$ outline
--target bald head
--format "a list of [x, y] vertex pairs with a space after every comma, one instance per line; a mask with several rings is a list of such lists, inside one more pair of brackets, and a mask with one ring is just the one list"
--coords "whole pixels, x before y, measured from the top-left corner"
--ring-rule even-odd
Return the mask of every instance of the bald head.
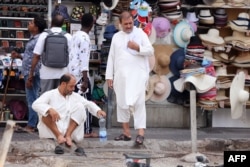
[[58, 14], [56, 14], [52, 19], [52, 24], [51, 22], [52, 27], [62, 27], [64, 23], [64, 17], [62, 15]]
[[76, 80], [76, 77], [75, 79], [74, 75], [68, 73], [63, 75], [62, 75], [60, 79], [60, 85], [62, 82], [66, 82], [67, 83], [71, 81], [72, 80]]

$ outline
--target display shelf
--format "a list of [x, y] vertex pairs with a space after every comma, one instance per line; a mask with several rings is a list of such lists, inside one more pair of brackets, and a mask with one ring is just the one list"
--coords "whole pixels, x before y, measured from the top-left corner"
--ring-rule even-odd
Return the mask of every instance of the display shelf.
[[195, 6], [190, 5], [186, 4], [182, 4], [181, 7], [184, 8], [190, 9], [193, 8], [218, 8], [233, 9], [250, 9], [250, 5], [249, 7], [250, 3], [249, 5], [241, 6], [237, 6], [223, 5], [219, 7], [217, 6], [211, 6], [203, 4], [199, 4]]

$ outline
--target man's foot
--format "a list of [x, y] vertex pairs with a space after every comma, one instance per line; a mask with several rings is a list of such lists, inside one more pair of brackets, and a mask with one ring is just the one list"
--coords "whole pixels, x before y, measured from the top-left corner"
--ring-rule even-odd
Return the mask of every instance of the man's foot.
[[71, 137], [65, 137], [66, 139], [66, 144], [65, 142], [66, 146], [71, 147], [73, 143], [72, 144], [72, 140]]
[[66, 142], [66, 138], [62, 135], [59, 135], [57, 138], [57, 142], [58, 144], [62, 144]]
[[37, 131], [36, 130], [36, 128], [32, 127], [28, 125], [24, 127], [24, 131], [26, 131], [30, 133]]
[[144, 141], [144, 136], [140, 135], [137, 135], [135, 142], [137, 145], [142, 145]]
[[92, 132], [88, 134], [84, 134], [84, 138], [98, 138], [99, 136], [96, 132]]
[[127, 136], [124, 134], [122, 134], [114, 138], [115, 141], [130, 141], [132, 139], [131, 136]]

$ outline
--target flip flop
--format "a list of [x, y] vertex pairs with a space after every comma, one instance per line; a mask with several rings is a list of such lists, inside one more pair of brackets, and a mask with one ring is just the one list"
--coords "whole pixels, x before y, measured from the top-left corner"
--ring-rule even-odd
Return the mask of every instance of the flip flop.
[[64, 150], [62, 146], [58, 145], [55, 147], [54, 153], [55, 151], [55, 154], [64, 154]]
[[78, 156], [86, 156], [87, 157], [87, 155], [85, 153], [84, 149], [82, 147], [78, 147], [75, 151], [75, 154]]

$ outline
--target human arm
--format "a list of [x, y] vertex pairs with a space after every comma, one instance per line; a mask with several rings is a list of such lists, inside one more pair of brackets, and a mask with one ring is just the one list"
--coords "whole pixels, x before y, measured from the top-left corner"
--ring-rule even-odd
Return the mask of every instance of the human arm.
[[108, 88], [109, 86], [112, 90], [113, 86], [113, 82], [114, 68], [115, 64], [114, 66], [115, 61], [114, 59], [115, 53], [115, 49], [114, 47], [115, 35], [112, 40], [110, 48], [107, 62], [106, 70], [105, 79], [107, 80]]
[[93, 116], [100, 118], [102, 115], [102, 117], [106, 117], [106, 112], [101, 109], [97, 104], [84, 98], [85, 97], [80, 96], [82, 100], [82, 102], [84, 105]]
[[34, 53], [32, 60], [31, 66], [28, 78], [26, 85], [27, 88], [29, 88], [33, 86], [33, 85], [32, 82], [33, 84], [34, 71], [36, 66], [40, 60], [40, 56], [35, 54]]

